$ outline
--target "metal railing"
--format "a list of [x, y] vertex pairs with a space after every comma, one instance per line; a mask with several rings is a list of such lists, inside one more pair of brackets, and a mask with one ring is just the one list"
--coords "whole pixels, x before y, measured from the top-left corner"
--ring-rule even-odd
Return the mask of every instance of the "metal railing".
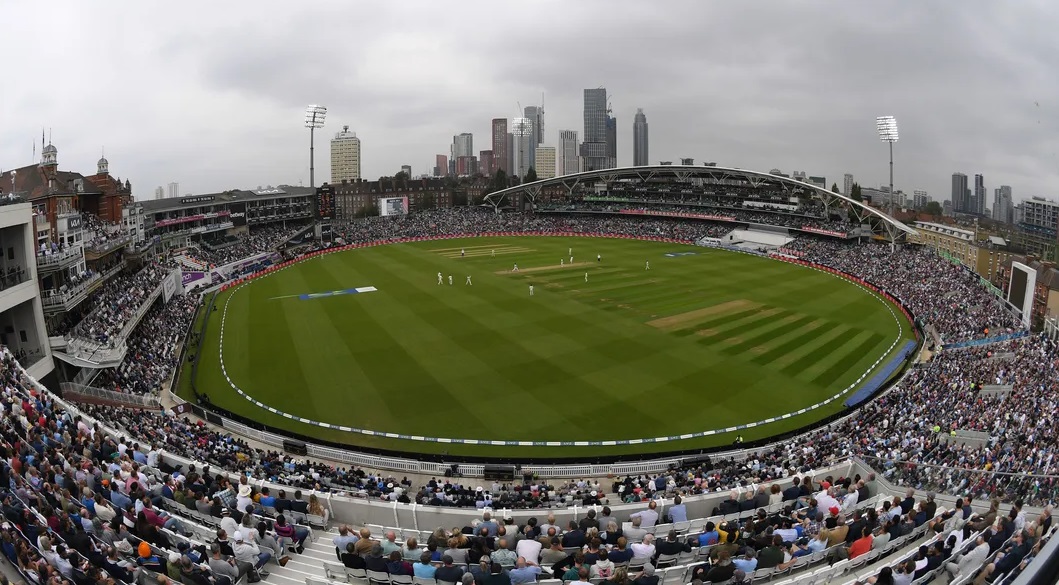
[[161, 404], [157, 396], [130, 394], [69, 382], [59, 383], [64, 398], [78, 402], [114, 404], [130, 408], [161, 410]]
[[62, 249], [56, 253], [36, 254], [36, 262], [38, 267], [57, 266], [64, 264], [73, 259], [78, 259], [83, 258], [83, 250], [79, 247]]
[[890, 459], [862, 455], [861, 459], [895, 485], [940, 493], [959, 494], [971, 494], [977, 499], [987, 499], [993, 496], [1005, 502], [1021, 499], [1031, 505], [1041, 505], [1059, 500], [1059, 475], [996, 471]]
[[132, 234], [125, 234], [118, 237], [101, 242], [92, 244], [86, 246], [86, 250], [101, 255], [112, 251], [120, 247], [123, 247], [132, 242]]

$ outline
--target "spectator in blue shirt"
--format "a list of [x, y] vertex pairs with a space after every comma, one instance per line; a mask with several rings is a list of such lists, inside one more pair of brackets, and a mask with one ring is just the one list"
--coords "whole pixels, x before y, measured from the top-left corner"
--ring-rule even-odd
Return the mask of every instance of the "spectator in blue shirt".
[[[519, 557], [516, 562], [516, 567], [508, 572], [509, 576], [512, 585], [520, 585], [526, 583], [532, 583], [536, 581], [537, 577], [541, 572], [541, 568], [531, 561], [527, 561], [524, 557]], [[499, 568], [499, 565], [494, 565], [494, 568]]]
[[746, 574], [750, 574], [757, 569], [758, 562], [756, 557], [756, 553], [752, 548], [748, 548], [744, 556], [732, 560], [732, 564], [736, 566], [737, 569], [743, 570]]
[[698, 546], [702, 547], [706, 546], [710, 546], [718, 543], [720, 536], [716, 529], [714, 522], [707, 522], [704, 528], [704, 532], [698, 536]]
[[669, 515], [671, 516], [673, 522], [687, 522], [687, 511], [686, 506], [682, 503], [682, 499], [680, 495], [676, 495], [674, 498], [674, 504], [670, 509]]
[[431, 579], [435, 577], [436, 568], [431, 562], [432, 558], [430, 552], [424, 552], [420, 557], [419, 562], [414, 564], [413, 567], [414, 576], [422, 578]]

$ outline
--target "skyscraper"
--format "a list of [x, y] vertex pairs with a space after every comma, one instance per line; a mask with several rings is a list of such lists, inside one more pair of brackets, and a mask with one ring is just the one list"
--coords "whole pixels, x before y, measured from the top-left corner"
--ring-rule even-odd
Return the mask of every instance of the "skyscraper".
[[968, 213], [969, 203], [967, 195], [968, 190], [967, 183], [967, 175], [958, 172], [952, 174], [951, 200], [954, 213]]
[[331, 153], [331, 184], [337, 184], [346, 181], [358, 181], [361, 177], [361, 142], [354, 132], [349, 131], [349, 126], [345, 124], [341, 132], [336, 133], [330, 144]]
[[163, 199], [165, 196], [165, 190], [163, 187], [159, 186], [155, 188], [154, 197], [156, 200]]
[[842, 194], [848, 197], [851, 195], [854, 182], [854, 178], [852, 174], [846, 173], [844, 176], [844, 180], [843, 185]]
[[608, 156], [608, 150], [612, 145], [616, 151], [616, 131], [614, 141], [608, 144], [608, 120], [612, 120], [608, 114], [606, 88], [584, 89], [584, 141], [581, 148], [584, 170], [597, 170], [615, 167], [615, 161]]
[[992, 212], [992, 216], [993, 220], [1004, 223], [1013, 223], [1014, 217], [1014, 210], [1012, 196], [1012, 191], [1010, 186], [1003, 185], [995, 190]]
[[556, 177], [556, 147], [540, 145], [536, 148], [534, 167], [538, 179], [546, 179]]
[[556, 164], [557, 176], [569, 175], [580, 171], [580, 160], [579, 155], [578, 132], [574, 130], [560, 130]]
[[926, 190], [913, 190], [913, 208], [917, 210], [922, 210], [930, 202], [930, 198]]
[[543, 106], [528, 106], [524, 108], [524, 116], [532, 121], [534, 133], [533, 139], [535, 145], [544, 144], [544, 130], [543, 121], [544, 111]]
[[435, 177], [444, 177], [448, 176], [448, 157], [443, 154], [436, 154], [436, 161], [433, 173]]
[[606, 150], [608, 161], [608, 168], [613, 168], [617, 166], [617, 119], [608, 115], [606, 121]]
[[634, 117], [633, 134], [633, 162], [634, 166], [644, 166], [649, 164], [648, 135], [648, 123], [642, 109], [638, 108]]
[[485, 176], [492, 176], [495, 169], [494, 155], [492, 150], [482, 150], [479, 154], [478, 169], [481, 174]]
[[167, 186], [167, 198], [174, 198], [179, 197], [179, 186], [178, 182], [170, 182]]
[[535, 150], [532, 145], [533, 135], [533, 125], [531, 120], [527, 118], [512, 118], [511, 123], [511, 134], [513, 138], [512, 152], [514, 164], [511, 173], [523, 179], [527, 171], [533, 166], [535, 161], [531, 156]]
[[975, 174], [974, 179], [973, 208], [970, 212], [980, 215], [984, 215], [986, 199], [986, 189], [984, 185], [984, 178], [982, 174]]
[[470, 133], [462, 133], [453, 137], [453, 141], [451, 149], [451, 160], [456, 160], [462, 157], [466, 157], [473, 156], [473, 135]]
[[497, 118], [492, 120], [492, 141], [493, 167], [490, 174], [495, 175], [498, 170], [503, 170], [506, 174], [510, 174], [508, 142], [508, 128], [507, 119], [503, 118]]

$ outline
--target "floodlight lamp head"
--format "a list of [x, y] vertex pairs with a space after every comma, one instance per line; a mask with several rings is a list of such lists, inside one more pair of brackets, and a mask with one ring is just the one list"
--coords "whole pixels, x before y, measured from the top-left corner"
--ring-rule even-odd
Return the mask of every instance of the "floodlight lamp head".
[[897, 141], [899, 137], [896, 119], [892, 116], [881, 116], [877, 118], [877, 130], [882, 141], [892, 142]]
[[327, 109], [325, 106], [315, 105], [310, 105], [306, 107], [305, 118], [305, 128], [323, 128]]

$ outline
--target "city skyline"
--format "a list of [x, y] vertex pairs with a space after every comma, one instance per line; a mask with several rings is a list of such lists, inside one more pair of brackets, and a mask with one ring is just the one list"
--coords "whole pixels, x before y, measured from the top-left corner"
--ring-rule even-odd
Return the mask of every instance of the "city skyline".
[[[306, 103], [329, 106], [329, 136], [348, 123], [364, 141], [362, 177], [372, 180], [406, 164], [427, 170], [455, 132], [476, 133], [487, 147], [491, 118], [525, 116], [516, 106], [548, 97], [544, 144], [558, 146], [557, 128], [582, 129], [582, 89], [606, 86], [617, 122], [617, 166], [633, 164], [631, 121], [638, 106], [652, 114], [651, 163], [683, 157], [758, 170], [801, 169], [832, 178], [851, 172], [862, 186], [887, 183], [887, 153], [874, 137], [874, 117], [893, 114], [902, 123], [902, 140], [895, 148], [895, 188], [945, 194], [951, 173], [961, 169], [1012, 187], [1016, 201], [1033, 196], [1056, 197], [1059, 108], [1044, 99], [1059, 86], [1047, 73], [1058, 52], [1045, 27], [1059, 12], [1053, 5], [900, 7], [858, 6], [835, 11], [825, 3], [796, 7], [773, 1], [762, 7], [723, 2], [708, 6], [678, 2], [664, 10], [632, 2], [581, 3], [568, 9], [553, 31], [492, 30], [429, 3], [415, 3], [428, 25], [399, 28], [384, 26], [408, 7], [361, 6], [352, 25], [349, 5], [322, 2], [310, 14], [280, 2], [224, 5], [205, 23], [185, 4], [155, 8], [122, 1], [100, 8], [59, 0], [45, 10], [65, 17], [51, 22], [48, 49], [12, 63], [9, 75], [21, 81], [6, 88], [0, 168], [19, 167], [39, 159], [41, 127], [50, 128], [65, 169], [94, 169], [100, 146], [106, 144], [111, 174], [132, 180], [137, 198], [150, 200], [154, 186], [182, 176], [181, 192], [202, 193], [259, 184], [308, 184], [307, 138], [299, 120]], [[55, 93], [47, 82], [48, 71], [92, 72], [97, 81], [72, 95]], [[562, 67], [568, 60], [556, 38], [587, 29], [582, 55], [593, 67]], [[45, 7], [18, 3], [2, 9], [12, 23], [44, 19]], [[453, 62], [470, 55], [481, 62], [455, 75], [420, 59], [427, 46], [437, 61]], [[42, 43], [27, 27], [14, 27], [6, 39], [15, 47]], [[364, 49], [343, 55], [332, 50], [334, 40], [356, 33]], [[119, 14], [126, 25], [100, 43], [90, 31], [107, 27]], [[514, 3], [495, 8], [495, 18], [513, 20], [528, 7]], [[725, 25], [711, 35], [695, 35], [695, 23], [707, 18]], [[499, 43], [517, 50], [502, 61], [488, 49]], [[968, 78], [983, 82], [971, 96], [960, 89]], [[882, 38], [895, 47], [883, 54], [868, 49]], [[604, 26], [585, 26], [599, 17], [601, 5], [609, 8]], [[180, 92], [153, 92], [150, 88], [176, 83]], [[329, 163], [317, 156], [317, 172], [329, 177]], [[688, 16], [676, 22], [666, 16], [672, 10]], [[961, 42], [971, 34], [985, 38], [981, 43]], [[307, 27], [318, 33], [295, 43]], [[687, 64], [696, 69], [696, 80], [686, 78]], [[634, 47], [613, 41], [635, 37]], [[149, 25], [164, 18], [164, 29]]]

